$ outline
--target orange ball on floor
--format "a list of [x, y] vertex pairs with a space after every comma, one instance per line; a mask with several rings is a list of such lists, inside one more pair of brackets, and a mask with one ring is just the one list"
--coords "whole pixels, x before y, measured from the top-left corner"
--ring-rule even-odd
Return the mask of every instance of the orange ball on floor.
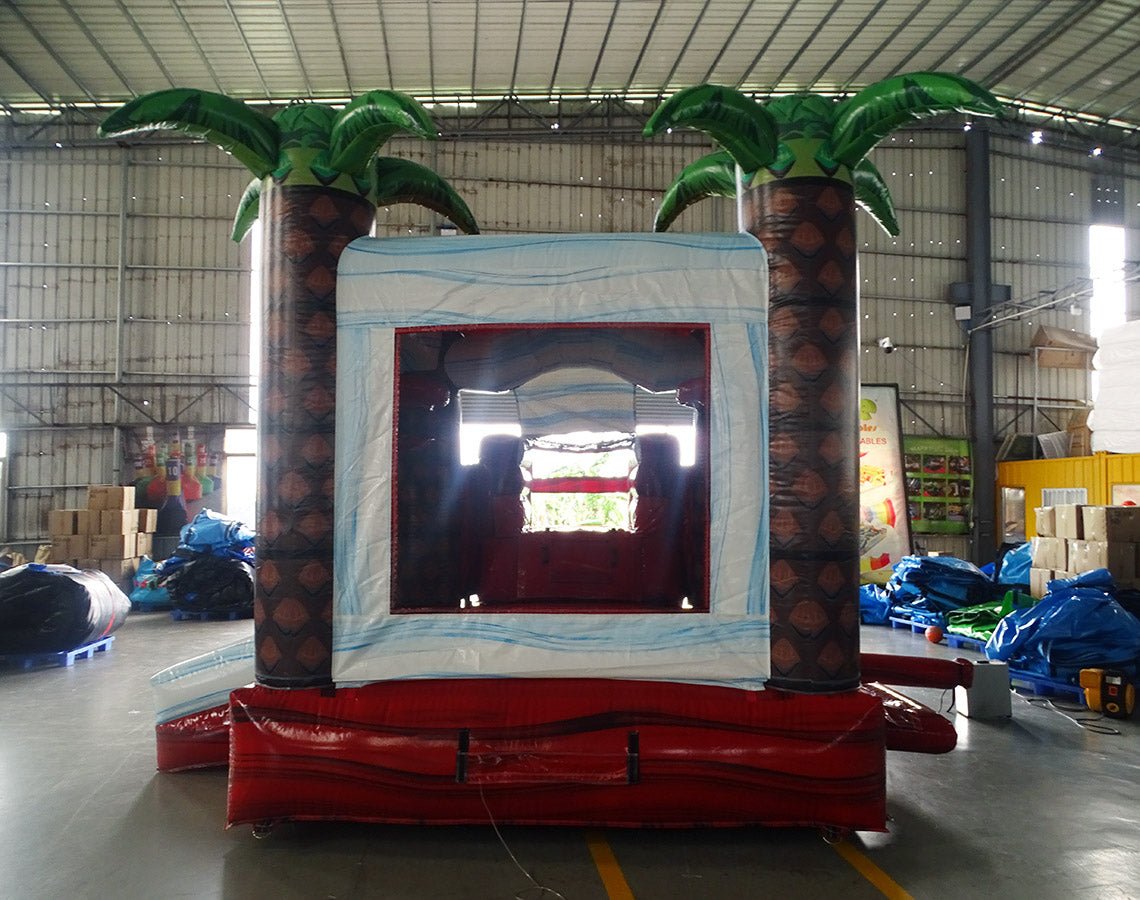
[[926, 628], [925, 633], [926, 639], [932, 643], [940, 643], [944, 636], [943, 629], [935, 625], [931, 625]]

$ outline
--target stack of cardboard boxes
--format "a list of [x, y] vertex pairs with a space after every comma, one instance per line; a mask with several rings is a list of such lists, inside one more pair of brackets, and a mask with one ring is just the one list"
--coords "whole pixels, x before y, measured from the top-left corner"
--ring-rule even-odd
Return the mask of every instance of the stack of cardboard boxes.
[[121, 585], [134, 575], [140, 556], [153, 553], [153, 535], [157, 522], [157, 512], [152, 509], [135, 509], [133, 486], [93, 485], [88, 488], [88, 507], [79, 509], [58, 509], [49, 511], [49, 532], [52, 544], [52, 561], [84, 569], [99, 569]]
[[1099, 568], [1108, 569], [1117, 585], [1130, 588], [1140, 586], [1138, 559], [1140, 540], [1140, 507], [1075, 505], [1060, 505], [1035, 509], [1038, 535], [1032, 539], [1031, 595], [1038, 597], [1044, 596], [1048, 580], [1074, 577], [1078, 574]]

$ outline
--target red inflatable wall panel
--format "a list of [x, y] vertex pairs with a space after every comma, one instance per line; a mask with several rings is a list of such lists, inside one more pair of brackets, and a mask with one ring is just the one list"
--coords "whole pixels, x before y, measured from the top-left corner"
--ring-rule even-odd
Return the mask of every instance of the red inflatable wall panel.
[[584, 679], [388, 681], [351, 689], [274, 690], [258, 686], [235, 691], [231, 698], [231, 739], [228, 824], [305, 820], [344, 820], [398, 823], [486, 823], [489, 811], [499, 823], [635, 826], [822, 825], [879, 831], [885, 827], [885, 721], [880, 697], [860, 691], [810, 696], [682, 684]]

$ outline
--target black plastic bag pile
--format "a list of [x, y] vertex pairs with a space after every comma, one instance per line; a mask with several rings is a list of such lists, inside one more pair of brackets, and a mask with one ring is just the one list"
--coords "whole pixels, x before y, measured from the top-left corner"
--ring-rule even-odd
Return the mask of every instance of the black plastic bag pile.
[[254, 596], [253, 567], [244, 561], [206, 554], [193, 558], [178, 568], [163, 581], [175, 609], [186, 612], [205, 613], [235, 613], [241, 616], [252, 615]]
[[158, 565], [156, 571], [158, 584], [166, 588], [173, 608], [183, 612], [211, 614], [232, 614], [243, 617], [252, 616], [254, 601], [254, 532], [242, 523], [210, 510], [203, 510], [181, 532], [180, 543], [173, 556]]
[[81, 571], [65, 565], [46, 565], [33, 563], [17, 566], [0, 572], [0, 655], [32, 655], [71, 651], [109, 636], [124, 622], [130, 610], [130, 600], [103, 572], [89, 570]]

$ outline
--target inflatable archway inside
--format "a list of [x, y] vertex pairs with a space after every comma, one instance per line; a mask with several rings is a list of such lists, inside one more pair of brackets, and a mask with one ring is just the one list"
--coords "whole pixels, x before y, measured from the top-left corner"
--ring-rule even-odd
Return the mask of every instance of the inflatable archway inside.
[[[809, 695], [763, 689], [769, 674], [767, 434], [767, 269], [764, 251], [751, 235], [634, 235], [356, 240], [339, 262], [334, 650], [332, 688], [288, 689], [237, 687], [252, 680], [252, 643], [246, 641], [156, 675], [160, 769], [217, 763], [228, 746], [230, 824], [298, 819], [449, 823], [499, 821], [526, 823], [690, 826], [756, 823], [882, 829], [885, 823], [885, 750], [890, 747], [942, 752], [955, 743], [949, 722], [882, 688]], [[607, 496], [606, 520], [552, 521], [549, 496]], [[864, 656], [863, 671], [904, 683], [957, 683], [967, 676], [958, 667], [901, 676]], [[498, 433], [475, 440], [477, 462], [463, 462], [464, 434], [491, 421]], [[562, 468], [542, 469], [541, 454], [553, 455]]]

